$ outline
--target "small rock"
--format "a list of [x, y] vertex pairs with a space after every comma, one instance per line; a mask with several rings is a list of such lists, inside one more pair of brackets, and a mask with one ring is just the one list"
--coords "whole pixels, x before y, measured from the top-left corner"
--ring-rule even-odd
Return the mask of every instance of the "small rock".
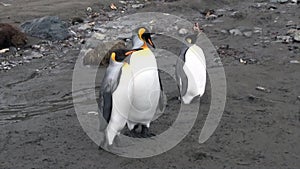
[[34, 49], [40, 49], [41, 47], [41, 45], [32, 45], [31, 48]]
[[0, 54], [2, 54], [8, 52], [9, 52], [9, 48], [5, 48], [1, 50], [0, 49]]
[[252, 35], [252, 31], [246, 31], [248, 32], [243, 32], [244, 36], [249, 37], [253, 36]]
[[299, 64], [300, 62], [297, 60], [291, 60], [290, 63], [293, 64]]
[[29, 21], [27, 21], [21, 25], [21, 27], [23, 30], [25, 32], [34, 37], [51, 40], [63, 40], [69, 37], [69, 33], [68, 28], [66, 23], [61, 20], [58, 16], [46, 16], [41, 18], [40, 18]]
[[206, 18], [208, 20], [213, 20], [218, 18], [218, 16], [214, 14], [209, 14], [211, 15], [207, 15]]
[[93, 37], [98, 40], [104, 40], [106, 36], [105, 34], [99, 33], [94, 33]]
[[291, 0], [292, 3], [298, 3], [298, 0]]
[[256, 90], [261, 91], [263, 91], [267, 93], [271, 93], [271, 90], [270, 90], [266, 88], [261, 86], [257, 86], [256, 89]]
[[229, 30], [229, 33], [235, 36], [242, 36], [243, 35], [241, 31], [238, 29], [233, 29]]
[[284, 3], [288, 2], [288, 0], [270, 0], [271, 3]]
[[142, 4], [134, 4], [133, 3], [132, 8], [137, 9], [142, 8], [146, 5]]
[[42, 58], [43, 55], [37, 52], [32, 52], [31, 55], [33, 59], [37, 59]]
[[127, 2], [125, 1], [119, 1], [119, 3], [123, 4], [127, 4]]
[[228, 34], [228, 31], [223, 29], [224, 30], [219, 31], [224, 34]]
[[85, 24], [84, 24], [79, 27], [78, 26], [78, 30], [86, 30], [91, 29], [91, 26], [87, 23]]
[[300, 30], [297, 30], [294, 34], [293, 39], [298, 42], [300, 42]]
[[188, 30], [184, 28], [182, 28], [179, 30], [179, 34], [182, 35], [186, 35], [188, 32]]
[[294, 36], [297, 31], [297, 29], [290, 29], [287, 31], [287, 35]]
[[74, 17], [74, 19], [73, 17], [71, 21], [72, 25], [74, 25], [79, 23], [83, 23], [84, 21], [82, 18], [78, 17]]
[[87, 7], [86, 11], [89, 13], [91, 13], [93, 11], [91, 7]]
[[244, 17], [244, 14], [243, 13], [239, 11], [234, 11], [236, 12], [232, 12], [230, 15], [230, 17], [237, 19], [240, 19]]
[[298, 96], [297, 99], [300, 100], [300, 96]]
[[289, 43], [293, 41], [291, 36], [277, 36], [276, 38], [276, 42], [287, 43]]
[[262, 33], [262, 28], [258, 27], [254, 27], [253, 30], [254, 33]]

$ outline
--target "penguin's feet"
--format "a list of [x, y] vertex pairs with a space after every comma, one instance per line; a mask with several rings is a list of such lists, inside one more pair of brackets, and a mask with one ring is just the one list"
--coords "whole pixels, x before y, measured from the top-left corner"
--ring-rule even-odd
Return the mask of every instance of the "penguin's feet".
[[147, 138], [155, 136], [156, 135], [150, 132], [148, 127], [144, 125], [142, 125], [142, 129], [140, 135], [142, 138]]

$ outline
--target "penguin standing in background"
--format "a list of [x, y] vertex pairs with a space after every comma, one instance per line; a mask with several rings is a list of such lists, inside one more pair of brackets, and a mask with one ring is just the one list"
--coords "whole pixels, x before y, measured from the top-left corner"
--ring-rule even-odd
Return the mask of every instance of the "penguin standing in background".
[[130, 66], [123, 60], [127, 57], [138, 50], [142, 50], [142, 48], [138, 49], [134, 49], [130, 50], [120, 49], [112, 51], [110, 58], [110, 63], [105, 73], [102, 83], [100, 91], [99, 104], [99, 109], [100, 111], [99, 116], [99, 120], [100, 124], [99, 128], [100, 132], [105, 130], [105, 140], [104, 145], [112, 145], [115, 136], [119, 134], [126, 124], [127, 119], [123, 117], [129, 112], [131, 101], [130, 99], [131, 97], [132, 84], [130, 83], [131, 77], [132, 79]]
[[156, 59], [154, 55], [147, 45], [147, 43], [154, 48], [155, 48], [151, 38], [151, 34], [148, 29], [142, 27], [136, 30], [138, 31], [133, 36], [133, 48], [139, 47], [143, 49], [133, 53], [130, 58], [130, 64], [132, 72], [133, 78], [133, 83], [132, 104], [131, 109], [128, 115], [128, 119], [127, 124], [129, 129], [134, 131], [140, 124], [142, 127], [140, 137], [149, 137], [154, 136], [149, 131], [150, 124], [159, 105], [160, 95], [161, 89], [161, 85], [159, 77]]
[[186, 41], [189, 45], [188, 46], [184, 45], [184, 46], [181, 50], [179, 57], [176, 64], [176, 79], [180, 90], [181, 96], [181, 98], [184, 104], [190, 104], [193, 99], [197, 96], [201, 96], [200, 97], [204, 94], [205, 90], [206, 82], [206, 61], [203, 50], [198, 46], [194, 43], [196, 43], [197, 35], [195, 34], [193, 35], [188, 35], [185, 39], [185, 43]]

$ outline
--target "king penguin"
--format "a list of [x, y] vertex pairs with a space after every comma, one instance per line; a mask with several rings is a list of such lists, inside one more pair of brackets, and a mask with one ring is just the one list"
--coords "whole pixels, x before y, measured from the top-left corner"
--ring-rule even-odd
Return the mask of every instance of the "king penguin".
[[181, 50], [179, 57], [176, 64], [176, 73], [175, 71], [177, 81], [180, 91], [182, 100], [184, 104], [190, 104], [191, 102], [196, 96], [200, 96], [200, 97], [204, 94], [205, 90], [206, 82], [206, 61], [205, 56], [203, 51], [200, 47], [195, 44], [196, 42], [197, 36], [198, 35], [194, 34], [193, 35], [189, 35], [185, 38], [185, 42], [189, 45], [188, 46], [184, 45]]
[[112, 51], [110, 58], [110, 63], [105, 73], [102, 83], [100, 91], [99, 104], [99, 109], [100, 111], [99, 116], [99, 120], [100, 124], [99, 128], [100, 132], [105, 130], [105, 141], [102, 143], [105, 145], [112, 145], [114, 140], [115, 136], [120, 134], [120, 132], [126, 124], [127, 120], [127, 115], [130, 109], [131, 102], [131, 98], [132, 83], [130, 83], [132, 76], [132, 72], [128, 63], [123, 60], [129, 56], [133, 53], [143, 48], [130, 50], [120, 49]]
[[156, 59], [154, 55], [147, 45], [147, 43], [154, 48], [155, 48], [151, 38], [151, 34], [148, 29], [142, 27], [137, 29], [137, 32], [133, 36], [133, 48], [140, 48], [144, 49], [133, 53], [130, 57], [130, 64], [132, 72], [133, 78], [133, 85], [132, 102], [131, 109], [128, 115], [128, 119], [127, 124], [130, 131], [135, 130], [138, 125], [142, 125], [141, 133], [141, 137], [149, 137], [154, 136], [149, 131], [150, 124], [158, 107], [160, 98], [161, 86], [158, 71]]

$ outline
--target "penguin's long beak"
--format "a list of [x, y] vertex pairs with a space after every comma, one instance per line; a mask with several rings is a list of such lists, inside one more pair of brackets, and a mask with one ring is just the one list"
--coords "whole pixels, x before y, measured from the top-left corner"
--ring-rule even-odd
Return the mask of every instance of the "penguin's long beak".
[[138, 48], [136, 49], [128, 50], [125, 54], [125, 56], [128, 56], [137, 51], [142, 50], [144, 49], [142, 48]]
[[155, 34], [153, 33], [144, 33], [144, 35], [146, 42], [154, 48], [155, 48], [155, 46], [151, 38], [151, 35]]

